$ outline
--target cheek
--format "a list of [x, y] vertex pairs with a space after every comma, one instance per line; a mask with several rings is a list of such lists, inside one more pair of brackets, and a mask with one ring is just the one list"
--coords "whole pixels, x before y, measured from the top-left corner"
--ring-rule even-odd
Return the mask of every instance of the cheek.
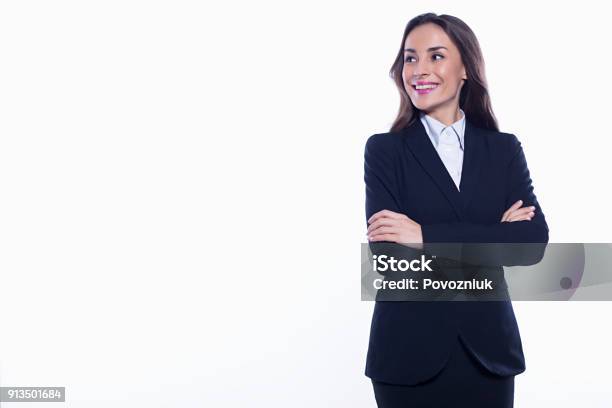
[[448, 66], [444, 64], [440, 64], [435, 68], [435, 73], [446, 82], [448, 81], [448, 77], [450, 71]]
[[445, 85], [449, 86], [459, 85], [460, 81], [461, 73], [456, 67], [442, 64], [437, 68], [436, 72], [439, 77], [443, 79]]
[[405, 68], [402, 72], [402, 78], [404, 82], [404, 83], [408, 82], [410, 77], [411, 77], [411, 73], [410, 70], [406, 69]]
[[406, 70], [404, 70], [402, 74], [402, 78], [405, 90], [408, 92], [410, 91], [410, 83], [411, 73]]

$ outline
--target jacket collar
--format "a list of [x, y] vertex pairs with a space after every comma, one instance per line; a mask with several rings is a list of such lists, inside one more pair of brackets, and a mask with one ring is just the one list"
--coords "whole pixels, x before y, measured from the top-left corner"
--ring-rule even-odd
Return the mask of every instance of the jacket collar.
[[465, 117], [464, 144], [464, 155], [460, 187], [460, 192], [451, 178], [427, 134], [422, 122], [417, 116], [412, 124], [402, 130], [406, 146], [410, 149], [416, 159], [449, 201], [460, 220], [465, 219], [465, 212], [477, 186], [485, 149], [485, 130], [478, 128]]

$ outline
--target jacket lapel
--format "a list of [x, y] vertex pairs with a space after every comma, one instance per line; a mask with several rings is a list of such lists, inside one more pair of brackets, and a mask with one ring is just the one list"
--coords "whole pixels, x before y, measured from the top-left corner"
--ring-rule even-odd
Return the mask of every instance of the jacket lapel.
[[484, 144], [485, 136], [482, 129], [476, 127], [466, 119], [465, 125], [464, 146], [464, 155], [462, 169], [462, 174], [460, 184], [460, 194], [463, 200], [464, 209], [466, 209], [477, 188], [483, 161], [485, 157], [485, 148]]
[[465, 218], [464, 212], [476, 188], [483, 154], [482, 137], [478, 128], [474, 127], [466, 118], [464, 141], [464, 155], [460, 185], [461, 193], [457, 188], [430, 140], [420, 119], [417, 117], [413, 124], [404, 129], [406, 145], [412, 152], [415, 158], [429, 175], [448, 200], [460, 220]]

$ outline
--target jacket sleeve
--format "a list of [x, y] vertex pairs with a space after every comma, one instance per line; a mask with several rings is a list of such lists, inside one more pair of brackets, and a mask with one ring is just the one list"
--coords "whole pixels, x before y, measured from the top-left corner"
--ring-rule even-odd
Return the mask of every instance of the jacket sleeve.
[[[400, 204], [401, 202], [399, 194], [400, 188], [397, 175], [398, 167], [398, 157], [399, 151], [396, 142], [393, 138], [398, 136], [391, 134], [375, 134], [368, 139], [365, 146], [364, 163], [366, 230], [368, 225], [367, 220], [374, 214], [384, 209], [399, 213], [402, 213]], [[438, 262], [444, 262], [444, 259], [453, 259], [458, 262], [461, 258], [461, 252], [458, 245], [451, 246], [447, 245], [440, 246], [433, 244], [425, 247], [421, 250], [415, 249], [402, 244], [389, 241], [368, 242], [372, 255], [383, 255], [393, 256], [399, 259], [408, 259], [417, 257], [424, 252], [430, 255], [434, 255], [438, 258]]]
[[395, 158], [397, 151], [390, 144], [391, 140], [383, 138], [386, 134], [378, 134], [370, 137], [366, 143], [364, 157], [364, 177], [366, 193], [365, 205], [366, 207], [366, 228], [367, 226], [367, 220], [374, 214], [384, 209], [396, 212], [400, 212], [399, 188], [396, 174], [397, 164]]
[[[535, 215], [530, 221], [500, 222], [488, 224], [478, 224], [466, 222], [445, 223], [422, 225], [423, 242], [440, 242], [481, 243], [496, 249], [497, 253], [502, 255], [501, 250], [512, 259], [500, 260], [505, 266], [507, 262], [518, 265], [540, 260], [543, 255], [545, 245], [522, 245], [519, 251], [516, 246], [508, 245], [494, 246], [490, 244], [530, 244], [547, 244], [549, 236], [549, 230], [541, 207], [535, 195], [523, 148], [515, 135], [510, 135], [512, 155], [508, 165], [506, 184], [506, 209], [519, 200], [523, 200], [523, 206], [535, 206]], [[475, 251], [469, 251], [463, 255], [475, 254]], [[464, 260], [469, 262], [465, 255]]]

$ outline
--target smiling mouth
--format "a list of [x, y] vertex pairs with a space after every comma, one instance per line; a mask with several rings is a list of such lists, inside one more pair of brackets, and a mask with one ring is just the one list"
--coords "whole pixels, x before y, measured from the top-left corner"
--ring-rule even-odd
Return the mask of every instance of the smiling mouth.
[[438, 84], [417, 85], [414, 85], [413, 83], [412, 87], [416, 90], [431, 90], [436, 88], [440, 85]]

